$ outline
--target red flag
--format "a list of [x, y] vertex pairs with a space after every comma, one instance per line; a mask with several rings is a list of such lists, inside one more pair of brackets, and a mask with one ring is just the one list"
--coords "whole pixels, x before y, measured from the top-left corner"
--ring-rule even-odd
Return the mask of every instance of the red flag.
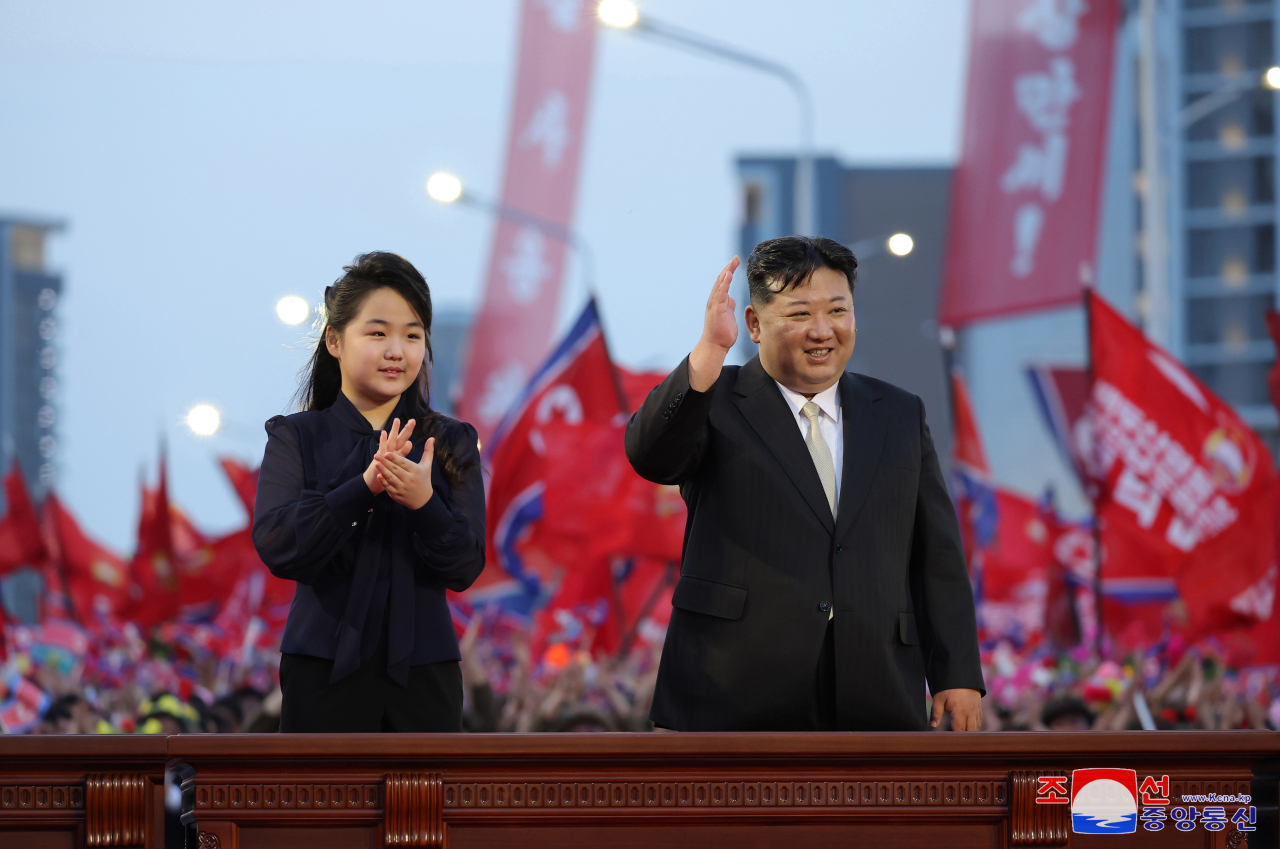
[[195, 551], [178, 561], [180, 577], [177, 589], [183, 614], [198, 615], [204, 607], [214, 611], [228, 598], [236, 582], [244, 573], [261, 564], [250, 537], [250, 529], [246, 528], [207, 542]]
[[1027, 372], [1042, 416], [1064, 460], [1069, 463], [1081, 481], [1085, 481], [1084, 456], [1090, 452], [1088, 424], [1082, 424], [1089, 393], [1088, 376], [1086, 370], [1076, 367], [1057, 367], [1035, 365], [1028, 368]]
[[248, 514], [252, 523], [259, 471], [257, 468], [250, 468], [239, 461], [228, 457], [222, 457], [219, 462], [221, 467], [235, 490], [237, 495]]
[[458, 410], [460, 417], [474, 424], [485, 443], [531, 378], [530, 367], [544, 358], [552, 338], [559, 302], [568, 228], [572, 221], [584, 134], [596, 32], [595, 3], [584, 0], [522, 0], [512, 116], [508, 131], [502, 207], [531, 213], [527, 220], [515, 214], [498, 220], [486, 275], [485, 293], [469, 340]]
[[295, 582], [280, 579], [271, 574], [258, 556], [251, 537], [251, 527], [247, 527], [209, 541], [194, 553], [180, 560], [179, 596], [182, 614], [196, 616], [206, 611], [221, 609], [236, 590], [238, 582], [252, 579], [256, 584], [256, 602], [246, 615], [257, 614], [259, 606], [273, 609], [291, 604], [296, 586]]
[[180, 601], [179, 592], [178, 556], [175, 546], [175, 537], [182, 541], [186, 554], [196, 550], [194, 529], [178, 524], [179, 532], [174, 534], [175, 524], [168, 497], [166, 461], [162, 454], [160, 465], [159, 484], [151, 498], [144, 494], [136, 547], [129, 569], [131, 579], [130, 600], [126, 617], [145, 627], [177, 616]]
[[681, 560], [686, 511], [677, 487], [652, 483], [638, 476], [627, 460], [623, 443], [625, 425], [617, 420], [609, 423], [557, 424], [544, 428], [547, 469], [544, 477], [543, 516], [532, 530], [527, 545], [541, 549], [561, 565], [619, 557], [645, 556], [668, 562]]
[[940, 324], [958, 326], [983, 318], [1074, 303], [1080, 296], [1081, 284], [1092, 276], [1106, 135], [1114, 36], [1118, 25], [1120, 4], [1114, 0], [1079, 2], [1027, 2], [1023, 0], [975, 0], [971, 9], [967, 95], [961, 158], [953, 181]]
[[634, 372], [620, 366], [614, 366], [621, 384], [623, 394], [627, 401], [627, 414], [631, 413], [638, 409], [650, 392], [666, 379], [668, 373], [654, 371]]
[[38, 566], [47, 558], [47, 553], [41, 534], [39, 520], [27, 490], [20, 466], [16, 460], [4, 478], [7, 511], [0, 523], [0, 577], [5, 575], [23, 566]]
[[1096, 488], [1095, 505], [1103, 539], [1103, 591], [1108, 597], [1122, 599], [1129, 592], [1142, 599], [1173, 580], [1196, 633], [1266, 619], [1270, 615], [1275, 581], [1275, 524], [1272, 501], [1272, 460], [1264, 443], [1234, 412], [1178, 362], [1150, 342], [1099, 296], [1088, 295], [1093, 378], [1089, 406], [1093, 450], [1086, 464]]
[[492, 476], [487, 494], [488, 565], [466, 596], [473, 605], [499, 597], [511, 609], [528, 615], [539, 599], [545, 600], [554, 565], [525, 556], [520, 547], [532, 525], [544, 515], [545, 477], [553, 462], [547, 458], [546, 430], [550, 427], [584, 428], [613, 421], [622, 415], [617, 383], [603, 338], [596, 307], [592, 300], [553, 354], [537, 373], [496, 430], [485, 453]]
[[990, 471], [965, 382], [959, 372], [953, 371], [951, 375], [951, 392], [954, 422], [953, 463], [964, 465], [970, 472], [989, 477]]
[[[170, 535], [174, 554], [179, 560], [195, 553], [209, 542], [207, 537], [195, 528], [183, 510], [169, 501], [170, 527]], [[149, 495], [153, 498], [158, 498], [160, 494], [156, 492]]]
[[981, 597], [979, 613], [988, 636], [1009, 635], [1025, 641], [1043, 629], [1045, 597], [1050, 570], [1054, 563], [1054, 548], [1058, 529], [1050, 516], [1046, 516], [1034, 501], [1004, 489], [995, 489], [997, 520], [993, 541], [981, 549]]
[[[124, 559], [91, 538], [82, 530], [75, 519], [54, 494], [50, 493], [44, 501], [44, 524], [54, 555], [52, 559], [59, 563], [77, 616], [86, 627], [95, 628], [99, 623], [119, 617], [129, 602], [129, 581], [127, 565]], [[60, 592], [61, 576], [46, 571], [46, 582], [49, 589]]]
[[990, 471], [965, 382], [959, 372], [953, 370], [950, 377], [953, 420], [952, 491], [960, 525], [966, 558], [977, 592], [981, 593], [982, 550], [993, 542], [999, 515], [997, 501], [990, 476]]

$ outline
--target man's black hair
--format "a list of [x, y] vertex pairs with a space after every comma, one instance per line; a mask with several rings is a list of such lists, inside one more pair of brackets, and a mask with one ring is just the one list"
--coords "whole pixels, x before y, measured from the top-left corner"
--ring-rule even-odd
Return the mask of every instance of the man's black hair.
[[786, 236], [763, 241], [756, 245], [747, 260], [747, 273], [751, 302], [759, 307], [768, 304], [779, 293], [806, 283], [817, 269], [824, 267], [840, 272], [846, 277], [852, 295], [857, 277], [857, 260], [850, 249], [831, 239], [822, 237]]

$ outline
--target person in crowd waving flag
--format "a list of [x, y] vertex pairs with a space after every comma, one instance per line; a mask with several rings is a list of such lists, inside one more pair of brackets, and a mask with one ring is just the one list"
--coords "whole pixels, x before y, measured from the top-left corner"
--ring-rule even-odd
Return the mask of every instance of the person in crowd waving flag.
[[1271, 615], [1276, 577], [1272, 458], [1265, 445], [1236, 413], [1166, 352], [1154, 345], [1095, 292], [1087, 292], [1092, 377], [1088, 407], [1092, 436], [1087, 471], [1096, 488], [1095, 503], [1103, 548], [1103, 591], [1110, 597], [1124, 584], [1140, 593], [1172, 580], [1186, 608], [1189, 629], [1195, 633], [1265, 620]]
[[48, 556], [41, 533], [39, 520], [27, 490], [20, 466], [16, 459], [3, 481], [5, 493], [6, 513], [0, 521], [0, 578], [21, 567], [40, 565]]

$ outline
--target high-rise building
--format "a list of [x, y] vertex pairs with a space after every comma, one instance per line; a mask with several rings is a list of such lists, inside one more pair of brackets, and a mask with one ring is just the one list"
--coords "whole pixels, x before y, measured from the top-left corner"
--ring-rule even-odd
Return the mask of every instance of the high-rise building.
[[[38, 502], [56, 481], [57, 443], [57, 329], [56, 308], [62, 288], [61, 277], [47, 270], [45, 246], [48, 235], [61, 229], [61, 223], [13, 217], [0, 218], [0, 459], [6, 472], [15, 458], [20, 462], [32, 498]], [[14, 571], [0, 581], [0, 602], [10, 620], [25, 623], [37, 622], [37, 602], [43, 581], [33, 564]], [[0, 504], [0, 510], [8, 510], [7, 504]]]
[[1276, 2], [1266, 0], [1181, 0], [1163, 7], [1167, 19], [1157, 27], [1175, 72], [1162, 81], [1172, 91], [1161, 102], [1171, 104], [1163, 123], [1171, 129], [1169, 184], [1170, 348], [1203, 381], [1242, 415], [1275, 449], [1279, 447], [1277, 414], [1268, 397], [1266, 375], [1277, 354], [1266, 330], [1265, 312], [1275, 306], [1277, 291], [1276, 92], [1265, 79], [1276, 58]]
[[38, 501], [54, 485], [57, 473], [57, 365], [58, 361], [56, 308], [62, 289], [62, 277], [49, 271], [46, 264], [46, 240], [50, 234], [61, 229], [61, 223], [14, 217], [0, 218], [0, 447], [5, 469], [15, 457], [20, 462], [33, 498]]
[[431, 382], [431, 400], [433, 408], [446, 414], [453, 415], [455, 396], [459, 388], [466, 341], [473, 315], [470, 311], [454, 308], [444, 308], [433, 311], [431, 337], [433, 360], [430, 376]]
[[[936, 320], [938, 291], [941, 276], [951, 169], [947, 167], [849, 167], [828, 156], [815, 161], [817, 214], [816, 232], [851, 247], [860, 261], [854, 301], [858, 333], [849, 369], [891, 382], [923, 398], [938, 454], [946, 466], [950, 455], [951, 432], [943, 357]], [[757, 242], [794, 233], [793, 201], [794, 157], [739, 157], [736, 165], [742, 188], [743, 211], [739, 250], [744, 262]], [[901, 257], [888, 251], [888, 237], [900, 232], [912, 237], [913, 248]], [[735, 359], [742, 363], [756, 352], [742, 326]], [[734, 296], [740, 308], [748, 302], [744, 266], [738, 271]]]

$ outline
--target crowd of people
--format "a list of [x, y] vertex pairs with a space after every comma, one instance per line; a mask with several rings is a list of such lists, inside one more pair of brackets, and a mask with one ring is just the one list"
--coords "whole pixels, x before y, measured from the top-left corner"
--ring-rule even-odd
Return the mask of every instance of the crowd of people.
[[[201, 626], [167, 627], [146, 637], [132, 624], [90, 639], [67, 622], [8, 628], [8, 656], [0, 672], [0, 721], [9, 733], [180, 733], [275, 732], [279, 727], [278, 652], [269, 645], [248, 644], [230, 653], [217, 650]], [[1003, 640], [983, 649], [987, 696], [983, 700], [985, 730], [1280, 729], [1280, 669], [1273, 666], [1233, 667], [1228, 649], [1210, 640], [1189, 644], [1176, 637], [1127, 658], [1104, 659], [1087, 646], [1057, 652], [1043, 645], [1026, 649]], [[463, 728], [470, 732], [641, 732], [653, 729], [648, 716], [664, 634], [652, 619], [613, 656], [598, 656], [585, 649], [590, 637], [535, 647], [528, 632], [508, 617], [473, 615], [460, 632], [465, 698]]]

